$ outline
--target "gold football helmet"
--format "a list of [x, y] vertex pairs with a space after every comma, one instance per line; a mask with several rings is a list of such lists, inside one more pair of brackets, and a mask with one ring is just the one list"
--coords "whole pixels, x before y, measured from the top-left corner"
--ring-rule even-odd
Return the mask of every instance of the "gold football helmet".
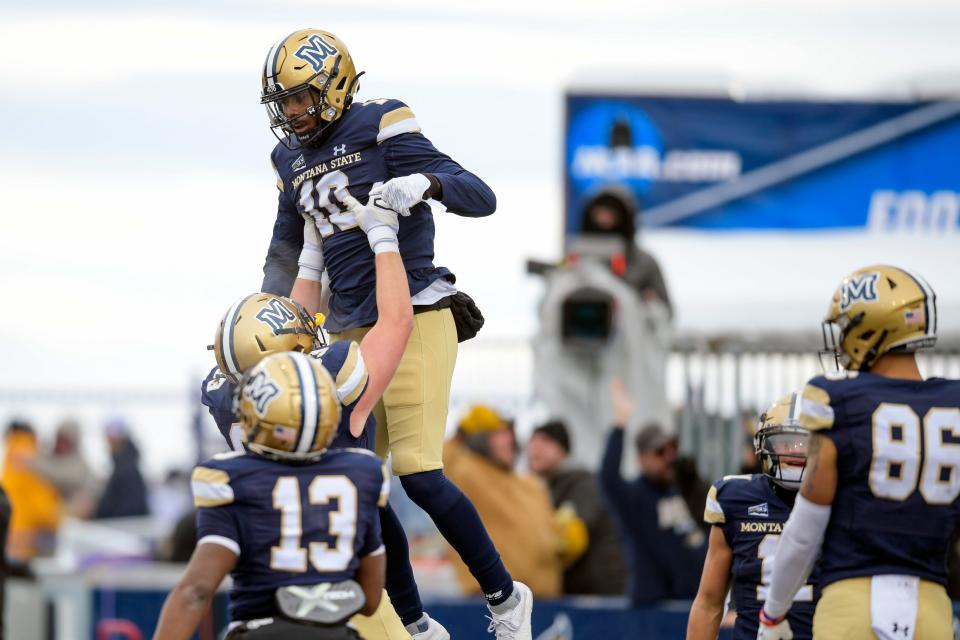
[[270, 354], [291, 351], [308, 353], [326, 344], [321, 332], [308, 312], [294, 300], [269, 293], [259, 293], [246, 296], [232, 305], [221, 320], [217, 330], [213, 347], [218, 367], [235, 382], [246, 371]]
[[247, 449], [254, 453], [281, 460], [302, 461], [315, 458], [327, 448], [337, 432], [341, 411], [332, 377], [318, 360], [301, 353], [290, 352], [270, 355], [246, 373], [241, 380], [237, 391], [236, 408]]
[[[332, 33], [316, 29], [301, 29], [283, 38], [271, 47], [265, 61], [262, 76], [261, 102], [267, 109], [271, 130], [281, 143], [291, 148], [290, 139], [296, 139], [302, 147], [313, 141], [349, 107], [358, 88], [358, 73], [346, 45]], [[285, 105], [287, 99], [302, 92], [308, 92], [310, 105], [303, 113], [287, 116]], [[317, 116], [319, 125], [305, 132], [296, 134], [292, 124], [304, 115]]]
[[867, 371], [882, 354], [893, 352], [910, 352], [935, 345], [937, 319], [935, 294], [929, 284], [919, 275], [892, 266], [878, 265], [860, 269], [845, 277], [834, 294], [826, 317], [823, 323], [824, 353], [834, 357], [838, 365], [848, 370]]
[[799, 490], [806, 462], [809, 431], [799, 425], [799, 394], [795, 392], [790, 395], [780, 399], [774, 403], [761, 415], [754, 433], [754, 448], [762, 470], [772, 481], [789, 490]]

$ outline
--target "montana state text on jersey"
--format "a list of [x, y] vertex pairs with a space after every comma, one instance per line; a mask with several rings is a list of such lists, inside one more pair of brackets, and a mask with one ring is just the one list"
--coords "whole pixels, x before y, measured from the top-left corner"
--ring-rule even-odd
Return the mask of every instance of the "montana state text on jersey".
[[[351, 105], [336, 122], [330, 125], [317, 142], [292, 149], [278, 143], [271, 156], [278, 178], [277, 185], [280, 190], [278, 214], [266, 263], [263, 291], [288, 296], [297, 271], [297, 262], [303, 243], [303, 220], [315, 220], [321, 239], [325, 265], [330, 279], [331, 297], [325, 327], [331, 333], [375, 323], [376, 317], [374, 255], [344, 200], [348, 195], [366, 203], [370, 189], [395, 177], [419, 173], [431, 173], [441, 185], [443, 206], [460, 215], [479, 216], [492, 214], [496, 205], [494, 194], [485, 183], [438, 150], [420, 132], [420, 127], [411, 109], [399, 100], [376, 100]], [[398, 238], [414, 304], [431, 304], [453, 292], [454, 277], [446, 268], [433, 266], [434, 221], [430, 206], [421, 202], [412, 208], [410, 216], [401, 217]], [[425, 301], [417, 296], [439, 279], [446, 279], [438, 294]]]
[[197, 515], [198, 544], [217, 543], [230, 549], [239, 556], [232, 572], [233, 588], [230, 595], [229, 616], [232, 621], [243, 621], [279, 615], [274, 595], [278, 588], [289, 585], [307, 585], [353, 579], [362, 556], [383, 553], [378, 508], [386, 503], [389, 485], [382, 462], [372, 452], [356, 449], [327, 450], [316, 464], [292, 465], [241, 452], [221, 454], [193, 469], [192, 485]]
[[[783, 527], [790, 514], [795, 492], [775, 488], [765, 474], [727, 476], [713, 485], [708, 495], [704, 517], [706, 522], [721, 528], [733, 555], [731, 592], [737, 615], [733, 636], [734, 640], [755, 640], [758, 631], [760, 610], [768, 588], [777, 547]], [[818, 595], [818, 571], [816, 566], [807, 583], [801, 587], [788, 614], [788, 618], [796, 640], [812, 639], [812, 620]]]
[[[375, 430], [375, 419], [371, 413], [360, 436], [354, 438], [350, 432], [350, 417], [357, 401], [365, 390], [368, 377], [358, 343], [352, 341], [341, 341], [310, 353], [311, 357], [318, 358], [334, 380], [338, 399], [342, 405], [341, 416], [336, 435], [329, 445], [330, 449], [352, 447], [373, 450]], [[238, 432], [234, 433], [233, 426], [240, 421], [234, 410], [234, 396], [236, 385], [215, 366], [203, 381], [201, 391], [201, 401], [208, 409], [222, 435], [234, 450], [242, 450]]]
[[833, 440], [837, 451], [837, 487], [821, 556], [821, 586], [852, 577], [892, 574], [910, 575], [945, 585], [947, 549], [958, 519], [957, 497], [960, 492], [960, 469], [954, 464], [956, 447], [960, 446], [960, 381], [933, 378], [922, 381], [897, 379], [866, 373], [847, 372], [842, 374], [813, 378], [803, 390], [800, 421], [803, 426]]

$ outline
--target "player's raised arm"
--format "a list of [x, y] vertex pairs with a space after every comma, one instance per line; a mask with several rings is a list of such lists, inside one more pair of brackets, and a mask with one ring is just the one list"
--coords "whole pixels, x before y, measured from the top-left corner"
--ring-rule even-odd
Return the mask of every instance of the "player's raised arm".
[[492, 190], [481, 179], [435, 148], [433, 144], [420, 133], [420, 127], [411, 109], [402, 103], [396, 101], [396, 108], [383, 115], [378, 140], [383, 150], [388, 174], [395, 177], [371, 191], [371, 196], [378, 195], [392, 208], [403, 214], [416, 204], [429, 199], [440, 201], [450, 212], [463, 216], [478, 217], [491, 215], [496, 210], [496, 197]]
[[351, 432], [356, 438], [361, 433], [367, 417], [381, 396], [395, 373], [413, 328], [413, 313], [407, 277], [399, 251], [397, 232], [399, 226], [397, 213], [378, 204], [373, 197], [365, 207], [354, 201], [357, 222], [366, 235], [375, 256], [376, 279], [377, 321], [363, 339], [360, 346], [368, 373], [368, 385], [351, 416]]

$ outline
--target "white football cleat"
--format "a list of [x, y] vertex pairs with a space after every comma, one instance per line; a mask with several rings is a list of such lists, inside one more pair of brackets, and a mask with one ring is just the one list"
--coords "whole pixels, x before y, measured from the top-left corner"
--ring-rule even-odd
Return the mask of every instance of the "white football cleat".
[[450, 635], [447, 631], [441, 624], [424, 613], [422, 618], [419, 621], [408, 626], [407, 629], [411, 636], [412, 640], [450, 640]]
[[514, 592], [511, 597], [517, 596], [517, 601], [514, 607], [502, 613], [497, 613], [488, 605], [491, 612], [490, 623], [487, 629], [488, 633], [494, 632], [497, 640], [532, 640], [531, 620], [532, 614], [533, 598], [531, 590], [524, 583], [514, 581]]

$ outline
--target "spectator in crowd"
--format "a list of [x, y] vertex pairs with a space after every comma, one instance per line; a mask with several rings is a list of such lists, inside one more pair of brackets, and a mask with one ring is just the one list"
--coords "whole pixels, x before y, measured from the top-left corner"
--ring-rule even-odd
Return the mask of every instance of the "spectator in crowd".
[[659, 425], [648, 425], [638, 433], [635, 444], [642, 472], [638, 478], [627, 482], [620, 472], [624, 443], [624, 427], [634, 410], [621, 384], [615, 384], [613, 389], [614, 425], [608, 436], [600, 473], [601, 488], [621, 528], [629, 564], [628, 593], [634, 606], [650, 605], [666, 599], [690, 599], [695, 596], [706, 550], [706, 538], [691, 514], [677, 484], [675, 466], [678, 454], [676, 437], [667, 434]]
[[123, 419], [113, 418], [106, 423], [105, 432], [113, 463], [113, 469], [97, 505], [94, 517], [98, 519], [143, 516], [149, 514], [146, 486], [139, 468], [139, 452], [130, 435], [128, 426]]
[[0, 640], [5, 637], [5, 611], [6, 579], [10, 575], [10, 571], [6, 556], [5, 550], [8, 538], [9, 527], [11, 516], [11, 505], [8, 496], [4, 490], [2, 485], [0, 485]]
[[643, 300], [650, 301], [658, 300], [664, 304], [672, 316], [672, 306], [663, 275], [655, 258], [640, 247], [636, 240], [637, 234], [636, 219], [639, 208], [632, 196], [624, 190], [611, 188], [602, 191], [589, 201], [584, 212], [582, 231], [583, 235], [604, 235], [622, 238], [624, 245], [624, 254], [621, 260], [615, 260], [611, 265], [612, 269], [635, 289]]
[[[518, 449], [513, 428], [488, 406], [473, 406], [460, 423], [456, 436], [446, 443], [443, 458], [445, 473], [466, 495], [475, 506], [508, 570], [515, 579], [528, 585], [538, 597], [554, 597], [562, 594], [561, 542], [549, 493], [539, 479], [514, 472]], [[477, 592], [477, 585], [460, 559], [451, 553], [459, 581], [466, 593]]]
[[28, 461], [30, 468], [44, 478], [56, 488], [63, 500], [63, 507], [66, 514], [81, 518], [87, 518], [92, 515], [94, 506], [95, 482], [93, 475], [80, 450], [80, 428], [75, 420], [66, 420], [58, 426], [52, 451], [38, 456]]
[[2, 477], [2, 484], [8, 495], [12, 510], [7, 550], [12, 562], [25, 563], [37, 556], [50, 555], [54, 551], [56, 531], [59, 525], [61, 499], [55, 487], [31, 468], [32, 461], [38, 456], [38, 442], [32, 426], [21, 420], [14, 419], [9, 425], [5, 435], [5, 459]]
[[563, 593], [573, 595], [623, 595], [626, 572], [623, 557], [612, 519], [601, 497], [597, 479], [593, 473], [569, 464], [571, 445], [569, 433], [562, 421], [550, 421], [535, 429], [528, 443], [526, 452], [529, 469], [545, 480], [548, 485], [563, 537], [564, 562]]

